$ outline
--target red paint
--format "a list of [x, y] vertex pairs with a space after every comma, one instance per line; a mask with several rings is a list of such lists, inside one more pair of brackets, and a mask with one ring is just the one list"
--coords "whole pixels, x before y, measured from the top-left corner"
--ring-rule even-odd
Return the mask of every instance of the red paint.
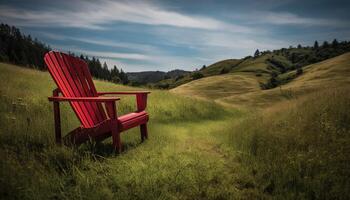
[[[56, 140], [57, 144], [61, 142], [61, 131], [59, 107], [59, 102], [64, 101], [68, 101], [72, 107], [75, 113], [82, 125], [68, 134], [65, 138], [68, 142], [75, 144], [80, 144], [92, 138], [98, 141], [102, 140], [112, 135], [114, 148], [119, 152], [121, 151], [121, 146], [120, 133], [133, 127], [140, 126], [141, 138], [143, 140], [148, 137], [147, 129], [148, 115], [145, 110], [147, 105], [147, 96], [150, 92], [145, 91], [109, 92], [105, 92], [99, 93], [97, 92], [87, 65], [83, 60], [58, 52], [51, 51], [45, 55], [44, 59], [50, 73], [58, 88], [53, 91], [53, 97], [49, 97], [49, 101], [53, 101], [54, 107], [55, 130]], [[101, 97], [101, 95], [136, 95], [137, 111], [119, 117], [117, 116], [116, 101], [121, 99], [117, 97]], [[63, 96], [58, 96], [60, 92]]]

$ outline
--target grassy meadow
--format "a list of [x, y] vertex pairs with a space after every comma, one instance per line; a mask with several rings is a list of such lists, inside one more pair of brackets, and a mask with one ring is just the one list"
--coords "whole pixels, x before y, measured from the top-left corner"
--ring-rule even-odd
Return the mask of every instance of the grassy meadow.
[[231, 143], [236, 150], [242, 153], [241, 158], [245, 166], [254, 173], [254, 184], [262, 187], [265, 193], [271, 194], [278, 199], [350, 199], [350, 193], [350, 147], [350, 101], [349, 88], [337, 88], [314, 93], [301, 99], [296, 99], [278, 104], [248, 118], [233, 129], [231, 133]]
[[[318, 90], [311, 93], [294, 93], [289, 96], [281, 92], [273, 93], [274, 104], [264, 108], [251, 106], [249, 99], [246, 108], [227, 106], [223, 103], [215, 103], [215, 94], [203, 93], [202, 99], [187, 97], [194, 93], [152, 90], [147, 109], [150, 114], [149, 131], [149, 139], [141, 144], [139, 129], [135, 128], [121, 135], [125, 150], [119, 156], [113, 152], [110, 138], [99, 144], [91, 143], [75, 148], [55, 145], [52, 105], [47, 100], [55, 86], [48, 73], [22, 68], [12, 65], [0, 63], [0, 76], [4, 84], [0, 84], [0, 199], [349, 199], [350, 153], [349, 145], [350, 123], [350, 97], [346, 82], [341, 82], [330, 89]], [[66, 133], [80, 124], [68, 104], [61, 106], [62, 132]], [[140, 90], [138, 89], [94, 80], [99, 91]], [[118, 113], [123, 114], [135, 109], [135, 97], [124, 97], [118, 104]], [[245, 77], [243, 72], [236, 75], [247, 81], [246, 89], [253, 93], [259, 90], [248, 79], [254, 76]], [[246, 83], [233, 78], [232, 84]], [[227, 79], [231, 74], [221, 76]], [[236, 95], [245, 91], [238, 91]]]

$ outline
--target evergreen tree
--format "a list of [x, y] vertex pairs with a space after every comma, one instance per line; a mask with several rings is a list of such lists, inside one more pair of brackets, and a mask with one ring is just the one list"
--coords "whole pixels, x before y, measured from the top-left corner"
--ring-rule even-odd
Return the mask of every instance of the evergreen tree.
[[334, 47], [337, 47], [339, 43], [338, 42], [335, 38], [332, 43], [333, 48]]
[[316, 49], [320, 48], [319, 47], [318, 41], [315, 41], [314, 44], [313, 48]]
[[119, 76], [123, 84], [128, 84], [129, 81], [127, 77], [126, 73], [124, 73], [124, 72], [121, 68], [120, 71], [120, 76]]
[[112, 82], [116, 83], [120, 83], [121, 81], [119, 72], [118, 68], [114, 65], [114, 66], [111, 71], [110, 73], [111, 79]]
[[[49, 46], [42, 43], [36, 38], [33, 39], [31, 35], [26, 36], [22, 34], [18, 28], [1, 23], [0, 26], [0, 62], [7, 62], [26, 67], [35, 68], [41, 70], [46, 70], [43, 58], [46, 53], [52, 49]], [[81, 54], [79, 58], [85, 61], [88, 65], [89, 70], [92, 76], [96, 78], [107, 80], [111, 81], [114, 76], [114, 80], [119, 80], [123, 79], [123, 83], [128, 83], [127, 74], [123, 72], [122, 75], [116, 67], [116, 66], [111, 70], [109, 70], [107, 64], [104, 62], [102, 66], [99, 59], [94, 57], [90, 58]], [[68, 52], [69, 55], [76, 56], [73, 52]]]
[[259, 56], [260, 54], [259, 50], [257, 49], [254, 54], [254, 56], [255, 58]]
[[110, 80], [111, 79], [110, 75], [110, 71], [109, 71], [108, 66], [105, 61], [102, 68], [102, 78], [105, 80]]
[[322, 48], [328, 48], [329, 47], [329, 43], [326, 41], [325, 40], [322, 46]]

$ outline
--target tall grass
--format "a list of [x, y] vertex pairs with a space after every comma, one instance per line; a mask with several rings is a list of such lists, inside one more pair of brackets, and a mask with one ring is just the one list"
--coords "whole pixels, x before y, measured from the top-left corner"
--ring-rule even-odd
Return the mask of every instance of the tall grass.
[[[225, 175], [227, 168], [222, 158], [216, 155], [221, 149], [212, 150], [210, 146], [216, 146], [218, 142], [212, 134], [225, 127], [224, 121], [231, 117], [237, 116], [237, 112], [227, 111], [222, 107], [212, 103], [180, 97], [168, 92], [153, 90], [150, 96], [147, 109], [151, 118], [149, 124], [150, 139], [140, 144], [140, 134], [137, 128], [122, 134], [124, 152], [120, 155], [114, 155], [110, 139], [98, 144], [86, 144], [76, 148], [59, 147], [54, 144], [52, 105], [47, 100], [55, 86], [48, 74], [43, 72], [20, 68], [10, 65], [0, 64], [0, 78], [5, 84], [0, 84], [0, 198], [9, 199], [157, 199], [192, 199], [200, 197], [211, 199], [236, 195], [234, 186], [228, 183]], [[63, 134], [80, 125], [69, 105], [62, 104], [61, 111]], [[135, 110], [135, 97], [124, 97], [118, 104], [118, 111], [119, 115]], [[100, 81], [95, 81], [99, 91], [115, 91], [135, 89]], [[225, 191], [220, 189], [226, 187]]]
[[282, 104], [257, 115], [251, 117], [235, 128], [231, 136], [231, 145], [241, 153], [242, 162], [251, 172], [261, 192], [279, 199], [350, 199], [350, 193], [350, 115], [350, 91], [348, 88], [327, 91], [310, 95], [307, 99], [297, 100]]
[[[150, 139], [141, 144], [139, 129], [133, 129], [122, 134], [124, 152], [118, 156], [114, 154], [110, 138], [101, 143], [88, 143], [76, 148], [54, 145], [52, 105], [46, 100], [55, 86], [47, 73], [17, 67], [0, 63], [0, 78], [5, 84], [0, 84], [0, 199], [270, 199], [349, 199], [349, 165], [350, 104], [349, 89], [342, 89], [313, 94], [306, 98], [292, 98], [263, 112], [247, 114], [232, 109], [224, 108], [214, 103], [181, 97], [165, 91], [152, 90], [147, 109], [151, 117], [149, 124]], [[80, 125], [68, 104], [62, 104], [61, 110], [63, 134]], [[135, 97], [124, 97], [118, 104], [118, 115], [135, 110]], [[99, 91], [141, 90], [100, 81], [95, 81]]]

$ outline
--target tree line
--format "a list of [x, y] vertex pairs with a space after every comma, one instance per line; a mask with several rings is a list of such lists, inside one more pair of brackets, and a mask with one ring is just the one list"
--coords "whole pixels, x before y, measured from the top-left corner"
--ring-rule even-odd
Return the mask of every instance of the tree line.
[[282, 48], [277, 50], [269, 51], [269, 50], [261, 52], [257, 49], [254, 54], [254, 59], [262, 55], [273, 53], [274, 55], [283, 56], [289, 60], [293, 64], [293, 68], [296, 69], [328, 59], [342, 54], [350, 51], [350, 41], [343, 41], [339, 42], [336, 38], [331, 42], [325, 41], [320, 45], [318, 41], [315, 41], [313, 46], [303, 46], [300, 44], [297, 45], [297, 47], [290, 46], [289, 48]]
[[[350, 51], [350, 41], [345, 41], [339, 42], [335, 38], [332, 42], [324, 41], [321, 46], [318, 41], [314, 42], [313, 46], [306, 46], [304, 47], [300, 44], [295, 47], [291, 46], [288, 48], [283, 48], [278, 50], [270, 51], [265, 51], [261, 52], [258, 50], [255, 51], [253, 59], [257, 58], [264, 55], [273, 55], [266, 59], [266, 62], [275, 69], [278, 73], [274, 72], [276, 71], [271, 72], [271, 77], [267, 83], [261, 83], [261, 89], [268, 89], [273, 88], [286, 83], [290, 81], [296, 77], [303, 74], [303, 67], [312, 64], [334, 57], [335, 57]], [[277, 74], [285, 73], [296, 69], [296, 73], [281, 79]]]
[[[30, 35], [26, 35], [21, 33], [19, 29], [14, 26], [10, 26], [6, 24], [1, 23], [0, 28], [0, 62], [10, 63], [21, 66], [41, 70], [46, 70], [46, 67], [43, 58], [45, 54], [51, 50], [50, 46], [40, 41], [36, 38], [33, 39]], [[119, 70], [116, 65], [110, 70], [105, 62], [102, 65], [98, 58], [81, 55], [79, 58], [84, 60], [88, 65], [90, 71], [93, 77], [117, 83], [127, 84], [129, 81], [127, 75], [121, 68]], [[75, 54], [69, 52], [70, 55], [76, 56]]]

